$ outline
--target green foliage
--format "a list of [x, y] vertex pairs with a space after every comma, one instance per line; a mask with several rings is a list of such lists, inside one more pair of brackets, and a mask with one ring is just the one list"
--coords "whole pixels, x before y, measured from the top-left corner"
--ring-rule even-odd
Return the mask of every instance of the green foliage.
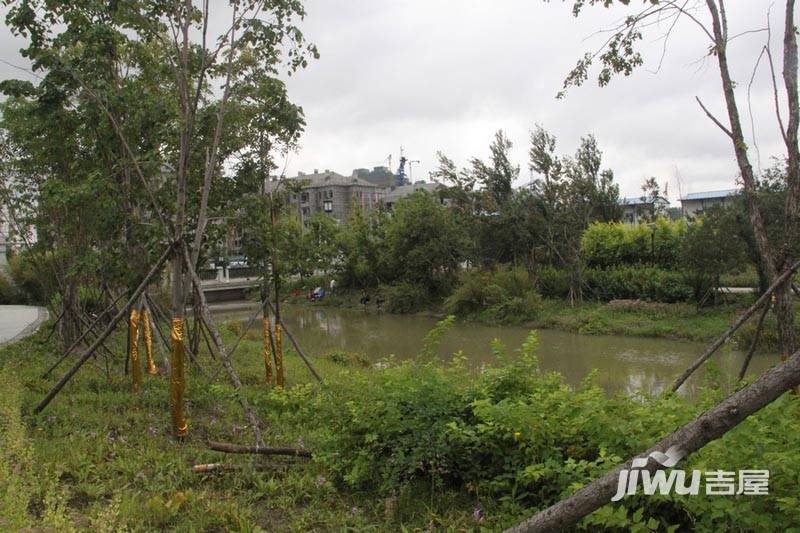
[[669, 303], [688, 301], [693, 297], [692, 287], [687, 283], [685, 277], [679, 272], [652, 267], [643, 267], [627, 266], [623, 267], [604, 269], [588, 269], [584, 274], [587, 287], [587, 294], [592, 298], [602, 301], [608, 301], [616, 299], [642, 299], [650, 301]]
[[463, 272], [460, 277], [460, 284], [445, 301], [445, 311], [463, 317], [480, 318], [487, 321], [505, 323], [521, 322], [535, 319], [540, 308], [541, 299], [528, 272], [520, 268], [499, 268], [492, 270], [471, 270]]
[[605, 268], [623, 265], [651, 265], [663, 268], [675, 268], [681, 265], [681, 247], [687, 232], [686, 221], [670, 221], [659, 217], [652, 225], [644, 224], [633, 225], [616, 222], [603, 223], [599, 222], [590, 225], [584, 233], [581, 240], [581, 249], [588, 266], [593, 267]]
[[429, 292], [424, 288], [415, 283], [402, 281], [390, 286], [383, 286], [382, 288], [386, 301], [386, 309], [393, 313], [411, 313], [420, 311], [424, 309], [430, 304], [431, 300]]
[[548, 298], [563, 299], [569, 292], [570, 285], [569, 274], [564, 270], [555, 266], [549, 265], [543, 265], [538, 267], [535, 271], [536, 286], [542, 295]]
[[19, 304], [25, 302], [24, 297], [8, 278], [0, 271], [0, 305]]
[[746, 262], [746, 245], [738, 233], [735, 210], [716, 207], [704, 211], [690, 226], [680, 249], [683, 269], [692, 282], [696, 299], [701, 300], [709, 290], [714, 291], [716, 300], [716, 291], [721, 285], [722, 274], [740, 271]]
[[[688, 301], [692, 299], [694, 292], [685, 275], [678, 271], [649, 266], [637, 266], [632, 265], [606, 268], [589, 268], [583, 271], [584, 294], [587, 298], [602, 301], [608, 301], [618, 299], [640, 299], [655, 302], [671, 303]], [[569, 290], [568, 272], [552, 267], [543, 267], [536, 270], [537, 286], [543, 295], [552, 298], [566, 298]]]
[[50, 265], [43, 264], [48, 261], [49, 257], [42, 257], [28, 251], [24, 251], [13, 255], [8, 258], [8, 271], [23, 303], [46, 304], [46, 296], [53, 282], [52, 277], [46, 273]]
[[416, 283], [432, 294], [439, 295], [448, 293], [463, 255], [463, 249], [466, 236], [446, 207], [434, 196], [424, 191], [418, 191], [396, 203], [386, 226], [386, 243], [388, 250], [388, 267], [392, 270], [394, 279]]
[[323, 356], [333, 362], [343, 366], [356, 366], [367, 367], [371, 366], [371, 362], [366, 354], [358, 352], [350, 352], [342, 350], [333, 350]]

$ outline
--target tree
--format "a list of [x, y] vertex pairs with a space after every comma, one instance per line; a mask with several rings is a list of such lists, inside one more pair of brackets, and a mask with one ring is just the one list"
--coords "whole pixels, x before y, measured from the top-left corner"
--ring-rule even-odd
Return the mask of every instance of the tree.
[[[778, 90], [771, 46], [771, 28], [767, 20], [767, 27], [756, 30], [767, 34], [762, 56], [766, 56], [774, 89], [776, 119], [780, 128], [786, 151], [786, 204], [783, 235], [777, 240], [770, 239], [766, 230], [762, 208], [758, 195], [758, 180], [751, 163], [736, 94], [736, 83], [730, 74], [728, 45], [735, 36], [729, 35], [726, 6], [723, 0], [705, 0], [705, 18], [698, 9], [678, 0], [661, 0], [647, 3], [645, 7], [637, 9], [610, 31], [611, 35], [600, 49], [593, 53], [587, 53], [567, 76], [559, 96], [563, 97], [569, 87], [583, 84], [588, 79], [590, 69], [596, 60], [601, 64], [597, 79], [600, 86], [606, 86], [614, 75], [629, 75], [644, 62], [636, 44], [643, 39], [644, 32], [653, 31], [655, 19], [669, 28], [662, 38], [666, 41], [679, 22], [689, 23], [699, 29], [708, 42], [708, 54], [716, 59], [727, 115], [726, 124], [712, 114], [698, 97], [697, 101], [703, 111], [731, 142], [741, 177], [748, 214], [761, 267], [766, 277], [771, 280], [792, 263], [795, 255], [794, 244], [800, 236], [800, 145], [797, 140], [800, 123], [800, 100], [798, 96], [798, 50], [795, 20], [795, 0], [784, 0], [783, 65], [782, 73], [785, 96], [783, 102]], [[775, 312], [784, 358], [794, 352], [798, 347], [794, 319], [791, 284], [787, 281], [776, 294]], [[574, 0], [573, 14], [578, 17], [586, 6], [601, 5], [609, 7], [615, 4], [629, 5], [627, 0]], [[782, 107], [788, 111], [788, 118], [784, 124]]]
[[746, 260], [746, 245], [741, 239], [738, 231], [739, 227], [734, 209], [717, 206], [704, 211], [695, 221], [689, 225], [680, 253], [682, 268], [693, 282], [696, 300], [702, 304], [710, 294], [716, 304], [721, 284], [720, 279], [723, 273], [739, 270]]
[[574, 157], [562, 157], [555, 154], [556, 138], [537, 125], [531, 134], [530, 163], [531, 170], [541, 176], [532, 183], [533, 194], [536, 199], [536, 213], [540, 220], [539, 240], [541, 245], [552, 261], [566, 269], [570, 274], [570, 301], [574, 303], [582, 300], [582, 274], [584, 262], [581, 252], [581, 237], [591, 222], [615, 220], [619, 215], [618, 186], [613, 183], [613, 171], [601, 169], [602, 153], [592, 135], [582, 138], [580, 146]]
[[494, 212], [501, 211], [509, 201], [513, 192], [512, 185], [519, 175], [519, 166], [511, 164], [509, 152], [513, 145], [502, 130], [498, 130], [490, 147], [491, 154], [490, 159], [491, 164], [487, 164], [477, 157], [470, 160], [472, 177], [473, 181], [481, 184], [485, 193], [483, 206], [484, 210]]
[[[171, 254], [172, 378], [173, 431], [176, 436], [186, 435], [186, 424], [182, 414], [185, 305], [189, 293], [186, 280], [197, 282], [196, 267], [206, 232], [210, 191], [233, 148], [228, 142], [226, 116], [235, 87], [254, 79], [263, 81], [282, 70], [294, 70], [306, 65], [308, 55], [316, 56], [316, 48], [307, 44], [295, 21], [305, 13], [299, 0], [234, 0], [214, 6], [230, 17], [230, 25], [218, 35], [209, 35], [210, 2], [187, 0], [142, 0], [133, 2], [8, 0], [10, 7], [7, 22], [15, 33], [30, 40], [23, 52], [42, 73], [39, 103], [46, 105], [58, 104], [68, 111], [75, 102], [89, 103], [97, 116], [85, 125], [96, 127], [113, 146], [117, 164], [126, 178], [132, 175], [147, 197], [149, 221], [169, 243], [178, 243]], [[151, 135], [138, 136], [128, 128], [138, 117], [123, 113], [131, 99], [141, 98], [142, 93], [124, 91], [118, 80], [148, 72], [151, 67], [161, 74], [163, 101], [170, 104], [166, 122]], [[221, 359], [236, 388], [242, 387], [210, 318], [205, 319], [220, 350]], [[251, 421], [258, 445], [264, 445], [257, 422], [244, 397], [239, 400]], [[117, 60], [129, 58], [131, 52], [142, 52], [141, 62], [129, 64]], [[7, 90], [26, 89], [15, 84]], [[76, 149], [67, 145], [63, 151]]]
[[[728, 127], [715, 117], [698, 101], [706, 114], [731, 140], [744, 187], [744, 196], [760, 262], [767, 277], [776, 288], [774, 305], [785, 362], [765, 373], [754, 383], [738, 391], [706, 413], [665, 438], [649, 450], [665, 451], [670, 445], [677, 445], [685, 452], [690, 453], [719, 438], [748, 416], [764, 407], [788, 390], [800, 384], [800, 351], [796, 350], [796, 336], [791, 289], [792, 274], [798, 266], [794, 258], [800, 220], [800, 149], [798, 143], [798, 126], [800, 122], [800, 105], [797, 82], [798, 68], [797, 31], [794, 20], [795, 0], [785, 0], [785, 13], [783, 63], [783, 75], [789, 119], [785, 127], [780, 112], [777, 85], [773, 74], [777, 117], [787, 150], [785, 232], [780, 242], [771, 241], [767, 233], [757, 193], [756, 177], [749, 159], [735, 94], [735, 84], [729, 72], [727, 46], [733, 37], [729, 37], [724, 0], [705, 0], [711, 24], [710, 30], [694, 12], [685, 10], [687, 3], [674, 0], [652, 1], [644, 8], [629, 16], [617, 27], [600, 52], [585, 55], [565, 80], [565, 88], [583, 83], [595, 58], [599, 57], [602, 66], [598, 79], [601, 86], [607, 84], [613, 74], [629, 74], [644, 62], [635, 45], [653, 19], [666, 23], [670, 29], [664, 41], [680, 19], [691, 21], [701, 29], [710, 42], [710, 54], [716, 56], [728, 117]], [[625, 465], [590, 483], [569, 497], [516, 526], [510, 531], [545, 531], [569, 528], [584, 516], [609, 502], [617, 472], [632, 465], [629, 460]], [[587, 4], [614, 5], [613, 0], [574, 0], [573, 13], [577, 16]], [[764, 52], [774, 74], [769, 38]], [[656, 467], [651, 461], [646, 469], [653, 471]], [[628, 4], [628, 0], [620, 0], [620, 4]], [[778, 276], [778, 268], [786, 269]]]
[[662, 193], [655, 177], [650, 177], [642, 184], [641, 189], [643, 194], [642, 199], [646, 213], [641, 213], [646, 221], [653, 222], [657, 218], [665, 215], [665, 209], [662, 203]]
[[391, 217], [387, 223], [385, 237], [389, 252], [388, 257], [389, 268], [394, 280], [404, 280], [417, 285], [434, 295], [443, 295], [448, 293], [464, 255], [464, 234], [447, 208], [440, 203], [437, 198], [425, 191], [418, 191], [396, 203]]
[[386, 238], [386, 230], [388, 223], [388, 215], [382, 210], [375, 210], [369, 213], [357, 207], [349, 214], [348, 222], [338, 236], [338, 245], [341, 256], [340, 263], [337, 267], [337, 273], [343, 286], [362, 289], [374, 287], [392, 280], [393, 273], [388, 262], [388, 244]]

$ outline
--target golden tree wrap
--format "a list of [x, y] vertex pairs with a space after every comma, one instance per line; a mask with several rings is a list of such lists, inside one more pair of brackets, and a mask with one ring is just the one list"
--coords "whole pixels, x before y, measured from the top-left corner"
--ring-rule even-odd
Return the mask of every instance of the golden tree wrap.
[[272, 385], [272, 352], [271, 345], [272, 343], [270, 322], [269, 318], [263, 318], [263, 353], [265, 368], [266, 385]]
[[170, 402], [172, 421], [172, 429], [174, 437], [183, 437], [187, 435], [188, 431], [188, 425], [183, 412], [183, 396], [185, 388], [184, 357], [185, 352], [184, 339], [184, 333], [185, 321], [181, 318], [173, 318], [171, 322], [171, 359]]
[[283, 362], [282, 339], [282, 330], [280, 324], [275, 324], [275, 340], [276, 352], [275, 356], [276, 368], [276, 382], [277, 386], [282, 387], [284, 386], [284, 369]]
[[154, 362], [153, 350], [152, 333], [150, 317], [148, 310], [144, 308], [141, 314], [141, 319], [143, 323], [143, 334], [145, 343], [147, 370], [148, 374], [153, 375], [158, 375], [158, 370]]
[[132, 389], [134, 393], [140, 393], [142, 378], [138, 347], [139, 331], [139, 319], [140, 317], [138, 309], [132, 309], [129, 318], [129, 357], [131, 369], [132, 383]]

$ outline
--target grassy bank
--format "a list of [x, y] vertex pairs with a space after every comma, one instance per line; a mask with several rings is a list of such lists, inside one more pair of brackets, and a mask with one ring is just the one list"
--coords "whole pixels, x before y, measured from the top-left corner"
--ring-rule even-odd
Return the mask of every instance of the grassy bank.
[[[31, 410], [53, 382], [39, 376], [59, 350], [41, 334], [0, 352], [0, 530], [50, 528], [54, 530], [306, 531], [313, 530], [424, 531], [499, 530], [566, 495], [709, 406], [722, 394], [710, 388], [693, 405], [679, 398], [634, 400], [623, 396], [609, 397], [589, 380], [575, 391], [563, 385], [558, 375], [538, 372], [535, 336], [513, 353], [497, 352], [498, 366], [473, 375], [457, 360], [445, 367], [426, 362], [424, 350], [418, 362], [365, 367], [362, 361], [339, 354], [313, 359], [327, 384], [320, 388], [294, 353], [287, 353], [287, 389], [266, 388], [258, 333], [250, 331], [234, 357], [247, 397], [263, 421], [268, 445], [303, 447], [313, 452], [313, 460], [228, 456], [206, 449], [206, 440], [252, 443], [234, 392], [220, 373], [212, 380], [190, 365], [186, 395], [190, 434], [182, 443], [170, 438], [167, 376], [146, 377], [142, 393], [133, 396], [119, 356], [107, 376], [103, 357], [89, 363], [40, 416]], [[770, 496], [744, 498], [659, 496], [627, 498], [622, 505], [605, 507], [582, 523], [585, 529], [665, 530], [671, 525], [702, 530], [759, 529], [767, 522], [779, 529], [800, 522], [796, 488], [799, 465], [794, 437], [800, 429], [800, 401], [789, 395], [689, 460], [684, 468], [770, 468]], [[202, 475], [191, 471], [194, 463], [230, 462], [236, 471]], [[204, 352], [200, 360], [206, 374], [216, 374], [219, 366]], [[427, 347], [435, 344], [440, 329], [427, 337]], [[223, 328], [230, 344], [237, 327]], [[114, 352], [122, 353], [121, 334], [115, 340]]]
[[[512, 317], [504, 323], [522, 324], [532, 329], [554, 329], [584, 334], [613, 335], [675, 339], [709, 342], [721, 335], [730, 325], [755, 300], [753, 295], [728, 296], [728, 303], [698, 309], [695, 305], [684, 303], [657, 303], [633, 301], [617, 301], [608, 303], [585, 301], [580, 305], [572, 306], [564, 300], [542, 299], [535, 320], [516, 320]], [[355, 309], [364, 308], [359, 302], [362, 293], [355, 291], [339, 290], [336, 295], [313, 303], [304, 297], [290, 298], [290, 302], [301, 305]], [[761, 346], [762, 350], [777, 350], [778, 342], [774, 319], [771, 315], [766, 322]], [[734, 336], [733, 342], [745, 348], [749, 345], [755, 331], [756, 316]], [[423, 314], [441, 317], [445, 314], [440, 303], [428, 308]], [[487, 320], [478, 313], [460, 319], [496, 324], [494, 320]], [[800, 305], [798, 305], [796, 318], [800, 330]], [[367, 306], [374, 310], [374, 301]]]

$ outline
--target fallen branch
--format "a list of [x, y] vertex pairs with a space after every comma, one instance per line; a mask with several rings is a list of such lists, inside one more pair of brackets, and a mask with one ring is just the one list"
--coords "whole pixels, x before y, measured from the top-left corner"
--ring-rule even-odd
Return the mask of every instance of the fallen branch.
[[756, 302], [743, 313], [728, 329], [724, 334], [720, 337], [695, 361], [676, 379], [672, 386], [672, 392], [677, 391], [693, 372], [703, 364], [707, 360], [732, 336], [734, 332], [746, 322], [757, 310], [767, 303], [774, 291], [778, 288], [800, 268], [800, 261], [797, 261], [774, 280], [767, 290], [758, 298]]
[[205, 473], [221, 472], [240, 471], [244, 470], [253, 471], [274, 470], [291, 466], [292, 462], [281, 462], [283, 463], [267, 464], [252, 464], [244, 465], [225, 463], [218, 463], [198, 464], [193, 466], [193, 471], [196, 473], [207, 474]]
[[304, 449], [285, 447], [250, 446], [210, 441], [207, 444], [210, 449], [226, 453], [242, 454], [278, 455], [311, 458], [312, 456], [311, 452]]
[[[643, 458], [655, 451], [665, 452], [669, 447], [676, 446], [687, 455], [698, 450], [707, 444], [721, 437], [751, 415], [764, 407], [792, 388], [800, 385], [800, 351], [796, 351], [789, 360], [774, 367], [760, 376], [756, 381], [734, 393], [713, 408], [668, 436], [649, 449], [637, 456]], [[558, 531], [569, 529], [585, 516], [609, 503], [616, 492], [620, 471], [631, 468], [632, 459], [574, 493], [569, 497], [540, 512], [531, 518], [507, 530], [507, 533]], [[662, 466], [651, 459], [643, 469], [652, 473]]]

